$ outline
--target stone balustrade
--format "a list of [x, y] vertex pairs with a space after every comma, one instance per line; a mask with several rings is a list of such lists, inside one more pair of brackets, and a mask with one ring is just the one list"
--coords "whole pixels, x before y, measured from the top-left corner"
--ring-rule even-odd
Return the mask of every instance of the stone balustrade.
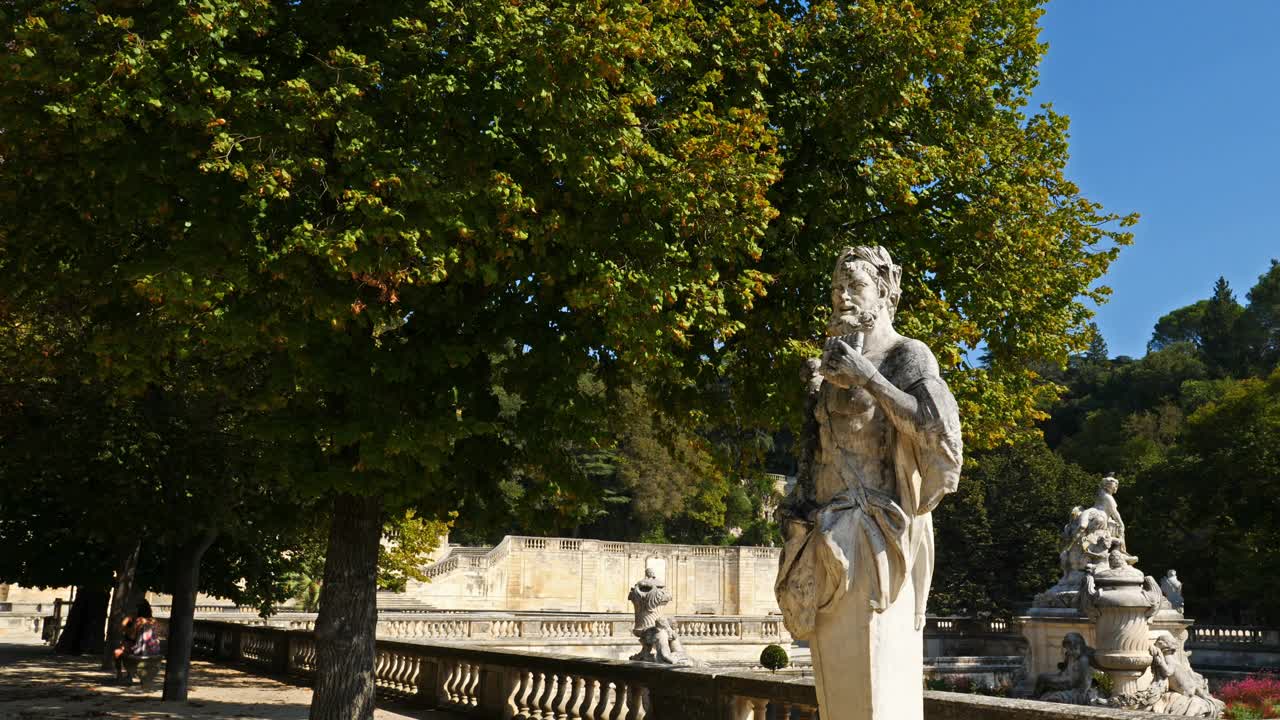
[[[446, 708], [476, 717], [512, 720], [817, 720], [816, 699], [811, 680], [784, 675], [734, 672], [491, 649], [442, 642], [412, 643], [380, 639], [377, 643], [375, 681], [380, 694], [425, 707]], [[198, 619], [194, 628], [193, 655], [210, 661], [236, 663], [245, 668], [283, 677], [314, 678], [318, 653], [311, 633]], [[1079, 720], [1105, 718], [1120, 720], [1155, 720], [1166, 716], [938, 692], [925, 692], [925, 720]]]
[[1188, 643], [1230, 645], [1248, 645], [1280, 647], [1280, 629], [1250, 626], [1198, 625], [1189, 628]]
[[[632, 632], [634, 617], [622, 614], [601, 614], [579, 615], [522, 613], [384, 613], [378, 615], [377, 631], [378, 637], [400, 640], [445, 640], [487, 645], [555, 644], [559, 641], [584, 641], [587, 645], [606, 640], [629, 647], [638, 643]], [[739, 643], [750, 645], [791, 642], [777, 617], [732, 617], [676, 616], [672, 619], [682, 639], [687, 645]], [[214, 617], [240, 625], [312, 632], [315, 627], [316, 615], [312, 613], [281, 613], [265, 619], [249, 612], [238, 613], [215, 612]], [[167, 617], [169, 608], [155, 608], [157, 617]]]

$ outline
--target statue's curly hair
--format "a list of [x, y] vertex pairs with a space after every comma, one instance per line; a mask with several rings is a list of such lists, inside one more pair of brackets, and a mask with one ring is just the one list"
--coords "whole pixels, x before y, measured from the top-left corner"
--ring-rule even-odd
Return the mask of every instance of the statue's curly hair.
[[864, 262], [874, 270], [873, 275], [881, 292], [887, 299], [890, 319], [896, 315], [896, 311], [901, 294], [901, 267], [894, 263], [888, 251], [883, 246], [847, 246], [840, 251], [832, 276], [833, 284], [844, 273], [850, 272], [857, 262]]

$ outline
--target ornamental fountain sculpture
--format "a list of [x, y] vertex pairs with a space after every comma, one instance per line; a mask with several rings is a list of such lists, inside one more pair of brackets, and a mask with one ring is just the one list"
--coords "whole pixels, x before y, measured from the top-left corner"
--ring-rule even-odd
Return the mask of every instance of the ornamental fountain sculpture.
[[801, 373], [808, 393], [796, 484], [778, 511], [785, 542], [774, 590], [787, 628], [796, 639], [809, 641], [820, 715], [825, 720], [923, 720], [923, 626], [934, 561], [931, 511], [958, 483], [963, 458], [958, 406], [941, 375], [935, 357], [924, 343], [898, 334], [892, 325], [900, 295], [902, 271], [883, 247], [849, 247], [839, 252], [832, 278], [832, 314], [822, 357], [808, 360]]
[[[1113, 707], [1195, 717], [1220, 717], [1224, 705], [1210, 696], [1202, 677], [1193, 672], [1183, 646], [1192, 622], [1182, 614], [1181, 584], [1172, 570], [1161, 584], [1135, 567], [1139, 558], [1128, 553], [1124, 525], [1114, 497], [1120, 483], [1110, 474], [1102, 480], [1094, 506], [1074, 509], [1062, 532], [1059, 558], [1063, 576], [1052, 588], [1036, 596], [1031, 612], [1020, 621], [1029, 645], [1027, 679], [1021, 693], [1044, 700], [1077, 704], [1105, 704]], [[1067, 656], [1059, 667], [1079, 665], [1081, 657], [1108, 676], [1113, 687], [1105, 699], [1091, 687], [1075, 686], [1070, 693], [1043, 685], [1057, 677], [1049, 668], [1053, 648], [1060, 642]]]

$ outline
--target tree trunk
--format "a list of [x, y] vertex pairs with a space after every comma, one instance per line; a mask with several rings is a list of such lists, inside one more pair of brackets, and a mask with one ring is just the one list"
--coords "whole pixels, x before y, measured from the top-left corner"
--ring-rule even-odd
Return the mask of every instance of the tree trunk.
[[372, 720], [375, 706], [374, 661], [375, 657], [377, 557], [382, 528], [381, 501], [377, 498], [339, 495], [335, 499], [315, 636], [318, 654], [316, 682], [309, 716], [311, 720]]
[[67, 623], [55, 646], [55, 652], [78, 655], [84, 652], [98, 653], [102, 651], [104, 640], [104, 627], [106, 620], [108, 601], [108, 593], [102, 590], [78, 587], [75, 599], [68, 614]]
[[139, 538], [121, 548], [115, 573], [115, 586], [112, 594], [107, 622], [106, 643], [103, 652], [103, 670], [115, 672], [114, 650], [119, 646], [122, 640], [122, 624], [125, 617], [133, 611], [135, 602], [134, 583], [141, 547], [141, 540]]
[[199, 569], [202, 556], [216, 537], [216, 531], [209, 530], [178, 548], [172, 560], [173, 592], [168, 629], [168, 646], [166, 654], [165, 675], [162, 700], [186, 702], [188, 696], [195, 602], [199, 584]]

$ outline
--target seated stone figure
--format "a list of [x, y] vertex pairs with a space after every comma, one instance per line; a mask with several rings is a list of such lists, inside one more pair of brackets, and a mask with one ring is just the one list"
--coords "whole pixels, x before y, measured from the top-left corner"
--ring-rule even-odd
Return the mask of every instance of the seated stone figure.
[[1189, 717], [1220, 718], [1224, 709], [1224, 703], [1210, 695], [1207, 680], [1192, 669], [1185, 654], [1171, 635], [1166, 632], [1157, 636], [1152, 645], [1152, 685], [1148, 691], [1151, 704], [1147, 709], [1156, 713]]
[[1057, 672], [1040, 673], [1035, 680], [1033, 697], [1042, 701], [1080, 705], [1096, 704], [1099, 696], [1093, 685], [1092, 651], [1080, 633], [1070, 632], [1064, 637], [1062, 645], [1064, 659]]
[[644, 631], [641, 636], [642, 650], [629, 659], [681, 666], [691, 666], [696, 663], [687, 655], [676, 631], [670, 620], [665, 617], [659, 617], [653, 626]]

